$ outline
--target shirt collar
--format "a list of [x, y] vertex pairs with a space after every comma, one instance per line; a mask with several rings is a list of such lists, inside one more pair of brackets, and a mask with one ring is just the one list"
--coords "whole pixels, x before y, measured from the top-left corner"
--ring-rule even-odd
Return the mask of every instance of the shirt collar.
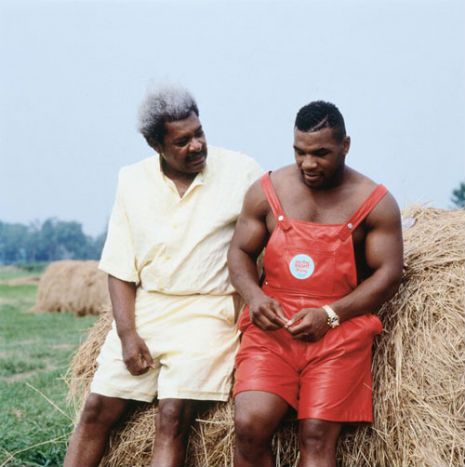
[[[209, 161], [208, 156], [205, 167], [202, 171], [198, 173], [185, 193], [182, 199], [184, 199], [189, 193], [193, 191], [196, 187], [204, 185], [210, 172], [209, 167]], [[157, 177], [160, 180], [172, 190], [174, 190], [178, 195], [178, 192], [174, 183], [171, 179], [164, 174], [162, 167], [162, 159], [160, 155], [158, 155], [158, 161], [154, 164]]]

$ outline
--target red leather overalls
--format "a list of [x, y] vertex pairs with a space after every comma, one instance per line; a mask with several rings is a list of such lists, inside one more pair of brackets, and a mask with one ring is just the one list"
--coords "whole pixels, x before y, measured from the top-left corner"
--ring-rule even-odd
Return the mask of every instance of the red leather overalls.
[[[264, 331], [252, 324], [247, 306], [239, 319], [239, 327], [243, 334], [240, 349], [236, 359], [236, 380], [234, 394], [250, 390], [271, 392], [281, 397], [298, 411], [298, 419], [311, 418], [335, 421], [372, 421], [371, 354], [373, 336], [383, 331], [379, 317], [371, 314], [362, 315], [343, 322], [340, 326], [329, 330], [323, 338], [315, 342], [306, 342], [294, 339], [285, 328], [274, 331]], [[352, 233], [388, 191], [379, 184], [361, 206], [345, 224], [320, 224], [288, 218], [284, 212], [273, 188], [269, 174], [265, 174], [261, 179], [262, 187], [276, 220], [276, 226], [267, 244], [264, 259], [265, 281], [261, 289], [279, 302], [288, 319], [303, 308], [312, 308], [332, 303], [351, 292], [357, 285], [357, 274], [352, 237]]]

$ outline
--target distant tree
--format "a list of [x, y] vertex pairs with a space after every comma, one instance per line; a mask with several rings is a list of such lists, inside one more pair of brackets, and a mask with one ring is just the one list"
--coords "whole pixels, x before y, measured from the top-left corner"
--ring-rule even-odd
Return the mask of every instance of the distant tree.
[[16, 223], [12, 224], [6, 223], [0, 221], [0, 261], [3, 263], [12, 263], [24, 261], [27, 261], [27, 251], [28, 227], [22, 224]]
[[37, 237], [37, 246], [38, 250], [37, 261], [52, 261], [60, 259], [91, 259], [97, 257], [97, 252], [95, 251], [93, 238], [85, 235], [83, 231], [80, 223], [73, 221], [62, 221], [55, 219], [47, 219], [42, 225]]
[[461, 182], [458, 188], [453, 190], [452, 192], [453, 196], [452, 195], [451, 201], [459, 208], [464, 208], [465, 206], [465, 183]]
[[101, 253], [106, 234], [102, 234], [94, 238], [85, 234], [80, 223], [73, 221], [62, 221], [51, 217], [42, 223], [37, 222], [26, 225], [17, 223], [11, 224], [0, 221], [0, 263], [37, 262], [46, 262], [63, 259], [98, 259]]
[[92, 252], [93, 258], [100, 258], [107, 235], [107, 231], [106, 231], [94, 238], [90, 238], [89, 240], [91, 243], [90, 251]]

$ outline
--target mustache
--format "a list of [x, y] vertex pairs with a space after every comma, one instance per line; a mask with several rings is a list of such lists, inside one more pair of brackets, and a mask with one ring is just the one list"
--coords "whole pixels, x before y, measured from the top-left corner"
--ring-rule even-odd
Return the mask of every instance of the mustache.
[[202, 157], [206, 157], [207, 155], [207, 149], [205, 148], [200, 151], [201, 152], [189, 153], [186, 158], [186, 160], [189, 162], [198, 159]]

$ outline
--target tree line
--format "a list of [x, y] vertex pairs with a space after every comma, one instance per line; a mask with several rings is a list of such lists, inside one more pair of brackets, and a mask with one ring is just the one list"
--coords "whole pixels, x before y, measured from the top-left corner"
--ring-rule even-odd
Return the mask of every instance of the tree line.
[[[96, 237], [92, 237], [85, 234], [80, 223], [75, 221], [62, 221], [55, 218], [49, 218], [42, 223], [38, 222], [27, 225], [19, 223], [8, 223], [0, 221], [0, 264], [25, 263], [46, 262], [64, 259], [99, 259], [106, 236], [106, 232]], [[457, 188], [453, 190], [451, 200], [457, 208], [465, 208], [465, 183], [461, 182]]]
[[64, 259], [99, 259], [105, 239], [106, 233], [94, 237], [84, 234], [81, 223], [74, 221], [62, 221], [51, 217], [43, 222], [35, 222], [28, 225], [19, 223], [8, 223], [0, 221], [0, 264], [46, 262]]
[[452, 191], [452, 195], [451, 200], [457, 208], [465, 208], [465, 183], [461, 182], [458, 187]]

